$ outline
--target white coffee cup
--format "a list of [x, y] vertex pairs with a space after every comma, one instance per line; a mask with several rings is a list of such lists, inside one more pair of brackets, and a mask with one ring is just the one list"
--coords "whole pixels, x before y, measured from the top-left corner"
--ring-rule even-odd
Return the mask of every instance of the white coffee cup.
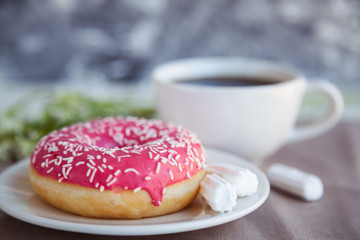
[[[343, 108], [343, 99], [341, 94], [335, 86], [326, 81], [311, 82], [306, 80], [302, 73], [289, 67], [263, 60], [225, 57], [216, 57], [214, 58], [198, 58], [179, 60], [163, 64], [154, 69], [152, 77], [155, 82], [156, 98], [156, 103], [158, 114], [161, 119], [179, 124], [197, 134], [204, 145], [222, 149], [236, 154], [259, 164], [264, 159], [279, 149], [282, 145], [315, 137], [324, 133], [333, 127], [340, 119]], [[304, 126], [295, 126], [296, 121], [304, 94], [311, 92], [319, 92], [328, 98], [329, 110], [324, 116], [313, 120], [311, 124]], [[266, 79], [277, 83], [255, 86], [215, 86], [187, 84], [183, 81], [197, 79], [213, 78], [215, 77], [246, 77]]]

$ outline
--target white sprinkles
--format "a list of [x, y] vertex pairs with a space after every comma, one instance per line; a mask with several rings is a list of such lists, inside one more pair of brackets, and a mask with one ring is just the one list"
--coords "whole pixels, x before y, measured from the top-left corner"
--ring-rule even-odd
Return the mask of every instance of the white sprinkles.
[[[42, 139], [37, 145], [31, 159], [32, 163], [36, 164], [37, 160], [42, 162], [38, 165], [48, 174], [55, 174], [57, 182], [71, 181], [72, 176], [76, 176], [82, 172], [90, 184], [102, 192], [116, 183], [119, 177], [121, 177], [125, 174], [135, 173], [137, 177], [142, 175], [143, 181], [151, 183], [159, 175], [161, 171], [167, 171], [171, 180], [174, 181], [176, 173], [176, 179], [183, 179], [181, 175], [187, 178], [198, 171], [194, 171], [194, 162], [198, 170], [205, 165], [205, 156], [197, 138], [193, 135], [173, 125], [165, 125], [161, 122], [156, 120], [150, 121], [145, 121], [141, 119], [131, 118], [108, 118], [105, 120], [98, 120], [81, 124], [77, 124], [52, 133]], [[105, 134], [103, 133], [108, 132], [110, 136], [121, 145], [128, 144], [128, 146], [120, 147], [109, 149], [97, 146], [97, 142], [101, 138], [95, 138], [91, 139], [92, 133]], [[132, 167], [121, 167], [124, 166], [131, 166], [131, 161], [138, 161], [142, 158], [143, 154], [147, 154], [147, 158], [153, 162], [156, 166], [152, 171], [151, 168], [139, 169]], [[119, 121], [130, 122], [129, 126], [117, 126]], [[138, 192], [144, 188], [142, 186], [138, 186], [133, 189], [134, 193]], [[113, 126], [114, 131], [105, 130]], [[140, 140], [132, 139], [136, 135]], [[162, 193], [165, 193], [166, 189], [164, 186]], [[128, 189], [128, 186], [123, 186], [124, 189]], [[146, 142], [141, 145], [141, 140]], [[101, 179], [107, 180], [101, 183]], [[175, 130], [179, 131], [174, 135]], [[92, 155], [91, 152], [97, 152]]]

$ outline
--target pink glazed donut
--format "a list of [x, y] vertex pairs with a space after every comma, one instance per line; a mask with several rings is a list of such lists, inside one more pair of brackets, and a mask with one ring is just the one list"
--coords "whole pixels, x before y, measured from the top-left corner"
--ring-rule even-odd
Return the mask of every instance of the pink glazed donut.
[[53, 132], [42, 138], [36, 146], [31, 156], [30, 169], [30, 176], [32, 185], [35, 191], [40, 197], [51, 205], [64, 211], [84, 216], [102, 218], [119, 218], [132, 219], [162, 215], [177, 211], [189, 205], [196, 196], [199, 190], [199, 184], [205, 173], [204, 169], [206, 162], [205, 152], [201, 144], [195, 135], [179, 126], [155, 120], [148, 120], [129, 117], [115, 117], [95, 120], [70, 126]]

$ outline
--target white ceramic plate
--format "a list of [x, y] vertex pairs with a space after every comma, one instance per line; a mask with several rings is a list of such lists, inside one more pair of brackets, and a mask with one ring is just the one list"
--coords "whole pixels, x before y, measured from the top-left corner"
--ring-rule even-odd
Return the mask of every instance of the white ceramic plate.
[[16, 218], [32, 224], [55, 229], [92, 234], [113, 235], [148, 235], [163, 234], [181, 232], [206, 228], [226, 223], [242, 217], [252, 212], [262, 205], [268, 196], [270, 187], [266, 176], [261, 170], [252, 164], [241, 159], [236, 156], [220, 151], [212, 149], [206, 149], [208, 157], [208, 164], [215, 163], [229, 163], [248, 168], [254, 172], [257, 176], [259, 181], [259, 186], [257, 191], [254, 195], [244, 198], [238, 198], [236, 207], [231, 212], [221, 213], [216, 212], [210, 209], [199, 196], [195, 200], [189, 207], [179, 212], [163, 216], [136, 220], [112, 220], [88, 218], [70, 214], [59, 210], [50, 206], [40, 199], [34, 192], [29, 182], [28, 169], [29, 159], [24, 160], [9, 168], [2, 173], [0, 177], [0, 206], [3, 211]]

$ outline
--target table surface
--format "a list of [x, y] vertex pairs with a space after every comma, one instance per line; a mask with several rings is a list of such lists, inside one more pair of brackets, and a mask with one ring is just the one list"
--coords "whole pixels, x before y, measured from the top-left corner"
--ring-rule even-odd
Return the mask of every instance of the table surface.
[[[360, 239], [360, 123], [340, 123], [333, 130], [322, 136], [311, 140], [283, 147], [280, 151], [268, 159], [263, 166], [264, 170], [269, 164], [277, 162], [283, 163], [317, 175], [321, 178], [324, 184], [324, 195], [321, 200], [313, 202], [306, 202], [272, 189], [268, 199], [258, 210], [244, 217], [229, 223], [218, 226], [200, 230], [167, 235], [128, 237], [90, 235], [49, 229], [26, 223], [11, 217], [0, 210], [0, 233], [1, 239], [69, 239], [180, 239], [306, 239]], [[0, 164], [0, 170], [6, 169], [6, 164]]]

